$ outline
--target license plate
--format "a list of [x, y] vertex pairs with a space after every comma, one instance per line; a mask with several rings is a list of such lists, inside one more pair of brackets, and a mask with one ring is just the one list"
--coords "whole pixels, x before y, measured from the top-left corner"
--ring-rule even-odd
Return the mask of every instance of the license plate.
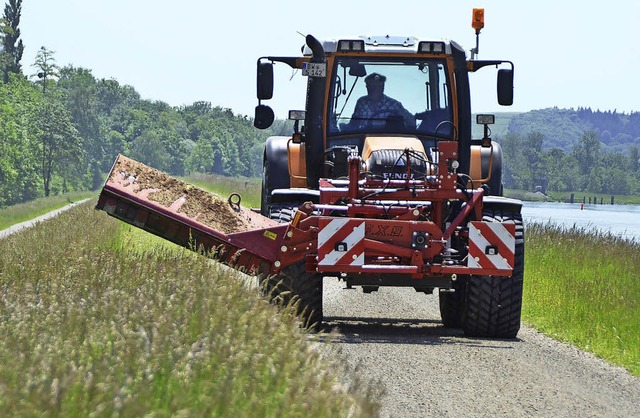
[[326, 63], [303, 63], [302, 70], [302, 76], [319, 77], [326, 77]]

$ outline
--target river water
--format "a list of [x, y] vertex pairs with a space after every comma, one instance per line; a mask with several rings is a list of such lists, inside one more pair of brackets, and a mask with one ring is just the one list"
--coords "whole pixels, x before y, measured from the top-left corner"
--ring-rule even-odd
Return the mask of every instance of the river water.
[[609, 232], [616, 236], [620, 236], [626, 239], [633, 240], [640, 243], [640, 206], [636, 205], [585, 205], [582, 210], [582, 203], [534, 202], [524, 202], [522, 213], [525, 224], [532, 222], [557, 224], [570, 228], [574, 226], [588, 230], [598, 229], [603, 232]]

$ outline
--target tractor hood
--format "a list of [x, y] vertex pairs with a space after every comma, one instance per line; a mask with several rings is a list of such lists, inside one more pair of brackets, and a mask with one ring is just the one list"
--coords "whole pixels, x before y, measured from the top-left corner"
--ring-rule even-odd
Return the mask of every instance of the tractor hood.
[[369, 136], [365, 138], [362, 156], [363, 161], [368, 172], [386, 179], [395, 179], [420, 178], [430, 174], [431, 169], [430, 161], [422, 143], [416, 136]]

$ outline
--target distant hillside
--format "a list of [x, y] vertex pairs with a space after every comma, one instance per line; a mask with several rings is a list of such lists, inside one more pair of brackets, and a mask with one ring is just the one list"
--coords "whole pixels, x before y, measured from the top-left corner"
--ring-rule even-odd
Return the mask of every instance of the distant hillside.
[[515, 114], [511, 118], [508, 128], [508, 132], [521, 136], [525, 136], [530, 133], [539, 132], [544, 136], [543, 143], [543, 149], [559, 148], [566, 152], [572, 149], [584, 131], [597, 131], [598, 139], [603, 145], [603, 150], [626, 153], [632, 145], [640, 146], [640, 112], [625, 113], [593, 111], [589, 108], [568, 109], [548, 108]]
[[[508, 129], [511, 121], [514, 117], [516, 117], [521, 114], [517, 112], [494, 112], [496, 120], [494, 125], [490, 125], [491, 133], [491, 137], [495, 139], [496, 138], [504, 137], [508, 133]], [[475, 123], [476, 116], [474, 113], [472, 121], [472, 137], [479, 140], [483, 135], [483, 125], [479, 125]]]

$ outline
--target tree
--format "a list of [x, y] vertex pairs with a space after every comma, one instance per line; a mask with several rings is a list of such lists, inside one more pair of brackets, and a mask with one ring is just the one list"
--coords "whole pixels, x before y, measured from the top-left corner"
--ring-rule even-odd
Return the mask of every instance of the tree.
[[76, 129], [73, 125], [71, 115], [62, 102], [56, 97], [52, 95], [46, 98], [39, 112], [36, 116], [37, 120], [36, 124], [40, 141], [39, 155], [41, 162], [40, 166], [45, 196], [50, 196], [52, 180], [57, 173], [65, 181], [82, 173], [81, 166], [84, 153], [81, 140]]
[[66, 99], [66, 107], [70, 112], [74, 125], [83, 141], [86, 160], [83, 164], [91, 179], [90, 187], [95, 190], [103, 181], [103, 171], [107, 170], [103, 165], [105, 158], [103, 143], [101, 136], [101, 125], [97, 108], [96, 81], [90, 70], [66, 66], [60, 70], [60, 78], [56, 87], [63, 92]]
[[636, 173], [636, 172], [640, 171], [640, 148], [635, 145], [630, 148], [630, 160], [631, 168], [632, 172]]
[[21, 74], [22, 72], [20, 62], [22, 58], [24, 47], [22, 40], [20, 40], [20, 31], [19, 26], [21, 14], [21, 6], [22, 0], [10, 0], [5, 6], [3, 18], [6, 23], [2, 44], [7, 62], [4, 63], [3, 70], [4, 84], [8, 83], [10, 73]]
[[55, 77], [59, 77], [59, 68], [55, 61], [54, 52], [42, 46], [36, 55], [35, 63], [31, 65], [37, 69], [35, 76], [40, 80], [35, 83], [41, 83], [43, 92], [46, 92], [48, 84], [48, 78], [52, 79]]
[[593, 131], [585, 131], [580, 138], [577, 145], [573, 148], [573, 153], [577, 160], [583, 173], [588, 175], [596, 164], [598, 156], [600, 152], [601, 143], [599, 142], [597, 132]]
[[31, 120], [39, 106], [42, 95], [32, 84], [23, 78], [13, 78], [8, 84], [0, 83], [0, 207], [19, 203], [37, 198], [42, 196], [39, 168], [38, 149]]
[[151, 130], [145, 130], [136, 140], [132, 146], [130, 152], [132, 158], [157, 169], [166, 172], [170, 171], [171, 160], [171, 156], [161, 138], [162, 134], [157, 131], [149, 129]]
[[186, 168], [191, 172], [206, 173], [212, 173], [217, 160], [221, 160], [221, 156], [219, 151], [214, 150], [211, 141], [202, 140], [202, 141], [197, 142], [190, 152], [186, 159], [185, 164]]

